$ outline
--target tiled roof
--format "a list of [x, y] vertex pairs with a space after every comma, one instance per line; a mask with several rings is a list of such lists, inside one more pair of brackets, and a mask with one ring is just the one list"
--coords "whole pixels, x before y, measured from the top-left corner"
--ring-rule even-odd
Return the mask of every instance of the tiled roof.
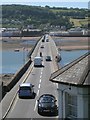
[[90, 52], [89, 52], [85, 54], [79, 58], [67, 65], [61, 69], [60, 69], [52, 74], [50, 78], [50, 81], [59, 83], [64, 84], [71, 84], [79, 86], [85, 86], [90, 85], [90, 67], [89, 69], [90, 63], [90, 59], [89, 61], [90, 56]]

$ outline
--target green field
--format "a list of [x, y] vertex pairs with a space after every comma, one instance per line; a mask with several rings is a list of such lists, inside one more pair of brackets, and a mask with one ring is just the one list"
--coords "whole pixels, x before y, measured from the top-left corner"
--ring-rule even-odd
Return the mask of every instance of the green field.
[[87, 25], [88, 23], [88, 18], [82, 19], [76, 19], [70, 18], [70, 21], [74, 23], [74, 27], [78, 27], [77, 26], [81, 27], [83, 25]]

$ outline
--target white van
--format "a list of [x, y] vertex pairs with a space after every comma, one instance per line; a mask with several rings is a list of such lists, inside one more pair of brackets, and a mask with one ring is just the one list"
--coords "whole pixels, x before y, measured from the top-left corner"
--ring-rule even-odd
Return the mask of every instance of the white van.
[[42, 66], [42, 57], [35, 57], [34, 60], [34, 67]]

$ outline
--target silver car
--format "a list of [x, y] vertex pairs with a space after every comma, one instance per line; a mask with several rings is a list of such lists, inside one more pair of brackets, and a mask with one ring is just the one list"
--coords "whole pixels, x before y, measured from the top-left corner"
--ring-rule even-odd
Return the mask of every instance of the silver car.
[[33, 87], [35, 86], [30, 83], [22, 83], [19, 87], [18, 94], [19, 98], [33, 98], [35, 94], [34, 92], [34, 88]]

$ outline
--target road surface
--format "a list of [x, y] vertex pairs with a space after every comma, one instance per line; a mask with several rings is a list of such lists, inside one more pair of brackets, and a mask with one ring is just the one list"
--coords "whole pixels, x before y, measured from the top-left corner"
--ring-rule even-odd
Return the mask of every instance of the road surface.
[[[48, 118], [48, 116], [42, 116], [37, 113], [37, 101], [42, 94], [49, 93], [55, 96], [57, 100], [58, 95], [57, 97], [57, 86], [58, 88], [57, 84], [50, 82], [49, 80], [51, 73], [52, 73], [57, 69], [58, 69], [55, 59], [56, 53], [57, 55], [57, 51], [54, 41], [50, 38], [49, 37], [49, 42], [44, 42], [40, 41], [35, 49], [36, 49], [32, 55], [31, 57], [33, 61], [35, 56], [40, 56], [40, 52], [42, 52], [43, 58], [42, 56], [43, 61], [42, 62], [43, 66], [41, 67], [34, 67], [34, 62], [32, 62], [32, 70], [30, 67], [28, 70], [28, 72], [30, 68], [30, 73], [31, 74], [27, 74], [27, 78], [26, 78], [25, 82], [29, 82], [33, 84], [34, 86], [34, 90], [36, 94], [35, 98], [33, 99], [21, 99], [17, 96], [19, 95], [17, 93], [13, 103], [11, 109], [10, 107], [10, 111], [7, 114], [6, 118]], [[50, 55], [52, 59], [52, 61], [46, 61], [45, 58], [47, 55]], [[44, 48], [39, 47], [42, 46], [43, 44]], [[16, 90], [17, 92], [17, 89]], [[57, 103], [58, 105], [58, 102]]]

